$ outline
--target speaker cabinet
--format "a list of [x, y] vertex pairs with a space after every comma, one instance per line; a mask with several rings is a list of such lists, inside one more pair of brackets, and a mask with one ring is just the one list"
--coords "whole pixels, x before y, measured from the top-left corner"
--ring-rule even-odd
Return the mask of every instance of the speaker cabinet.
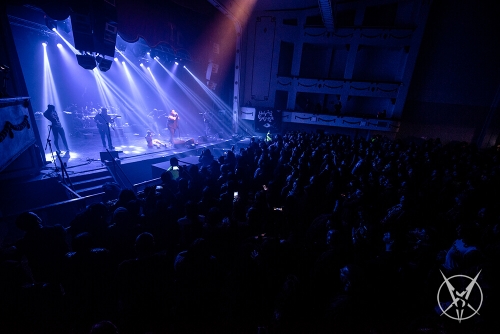
[[119, 160], [119, 153], [123, 153], [123, 151], [108, 151], [110, 152], [105, 151], [104, 152], [100, 152], [100, 158], [101, 162], [110, 162], [113, 160]]

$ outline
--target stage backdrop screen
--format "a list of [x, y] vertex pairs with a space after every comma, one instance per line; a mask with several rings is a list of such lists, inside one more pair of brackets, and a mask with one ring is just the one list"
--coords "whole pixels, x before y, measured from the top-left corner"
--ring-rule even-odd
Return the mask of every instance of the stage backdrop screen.
[[256, 108], [255, 123], [255, 131], [261, 133], [268, 133], [266, 132], [275, 133], [280, 133], [282, 124], [282, 111], [268, 108]]

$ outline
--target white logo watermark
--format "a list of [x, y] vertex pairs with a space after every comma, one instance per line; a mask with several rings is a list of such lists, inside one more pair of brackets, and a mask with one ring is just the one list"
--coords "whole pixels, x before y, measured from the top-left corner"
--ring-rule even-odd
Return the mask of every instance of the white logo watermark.
[[[448, 278], [441, 272], [444, 279], [444, 281], [439, 288], [437, 295], [438, 304], [443, 314], [452, 319], [457, 320], [460, 322], [470, 318], [479, 313], [483, 300], [483, 294], [481, 288], [477, 282], [477, 280], [481, 272], [480, 270], [479, 272], [474, 278], [464, 275], [455, 275]], [[443, 288], [443, 296], [441, 296], [441, 290], [445, 284], [449, 293], [448, 295]], [[446, 295], [452, 299], [449, 303], [447, 298], [446, 300]]]

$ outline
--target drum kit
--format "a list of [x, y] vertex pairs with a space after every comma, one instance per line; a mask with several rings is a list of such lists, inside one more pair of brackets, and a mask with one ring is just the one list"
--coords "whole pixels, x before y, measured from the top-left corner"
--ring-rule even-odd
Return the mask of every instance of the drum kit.
[[215, 135], [216, 131], [216, 126], [215, 122], [216, 118], [212, 111], [207, 110], [202, 113], [199, 114], [203, 116], [203, 118], [205, 129], [205, 136], [207, 137], [211, 137]]
[[[94, 108], [91, 102], [90, 106], [78, 108], [76, 104], [73, 104], [67, 107], [63, 112], [63, 114], [66, 119], [66, 125], [69, 126], [69, 130], [71, 135], [76, 135], [81, 132], [86, 131], [97, 129], [96, 121], [95, 123], [94, 118], [100, 111], [103, 106], [98, 106], [98, 108]], [[111, 118], [116, 118], [117, 122], [121, 122], [120, 118], [117, 118], [119, 110], [119, 107], [104, 107], [108, 110], [108, 114]], [[120, 126], [120, 124], [116, 124], [112, 124], [112, 126]]]

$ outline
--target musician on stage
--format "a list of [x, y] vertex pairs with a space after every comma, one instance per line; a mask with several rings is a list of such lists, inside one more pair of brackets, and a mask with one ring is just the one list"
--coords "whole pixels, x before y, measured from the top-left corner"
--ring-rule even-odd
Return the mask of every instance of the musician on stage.
[[156, 135], [150, 130], [148, 130], [145, 137], [147, 143], [147, 147], [149, 148], [153, 148], [154, 147], [158, 148], [163, 147], [161, 146], [167, 147], [167, 144], [157, 139], [153, 138]]
[[178, 128], [178, 122], [180, 118], [179, 117], [178, 113], [174, 110], [172, 109], [168, 117], [167, 118], [167, 125], [170, 135], [170, 143], [174, 144], [173, 143], [173, 139], [174, 139], [175, 132]]
[[112, 150], [114, 149], [112, 143], [109, 124], [114, 122], [114, 119], [109, 116], [106, 108], [102, 107], [101, 112], [97, 114], [94, 118], [94, 119], [97, 124], [97, 125], [104, 149], [106, 149], [105, 137], [107, 137], [108, 145], [109, 149]]
[[49, 104], [46, 111], [42, 115], [51, 122], [51, 127], [53, 134], [55, 147], [58, 154], [62, 153], [61, 152], [59, 146], [59, 136], [62, 140], [68, 154], [70, 152], [64, 130], [60, 121], [54, 105]]

